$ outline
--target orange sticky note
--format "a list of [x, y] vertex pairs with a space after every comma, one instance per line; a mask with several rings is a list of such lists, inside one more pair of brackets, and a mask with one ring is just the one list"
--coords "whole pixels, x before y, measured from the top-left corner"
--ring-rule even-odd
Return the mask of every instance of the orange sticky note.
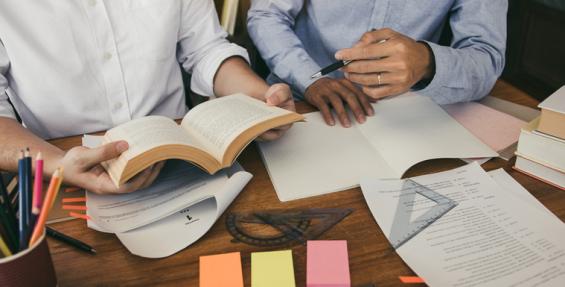
[[399, 276], [400, 281], [403, 283], [408, 284], [421, 283], [425, 283], [425, 282], [422, 278], [415, 276]]
[[200, 257], [199, 287], [222, 287], [226, 286], [243, 287], [243, 279], [240, 252], [234, 252], [232, 253], [220, 254]]

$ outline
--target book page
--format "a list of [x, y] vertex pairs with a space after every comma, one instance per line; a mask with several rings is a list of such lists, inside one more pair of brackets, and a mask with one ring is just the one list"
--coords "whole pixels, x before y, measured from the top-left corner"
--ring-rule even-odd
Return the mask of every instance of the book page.
[[409, 93], [393, 98], [381, 100], [374, 104], [375, 116], [367, 118], [366, 123], [356, 126], [389, 164], [399, 179], [412, 165], [426, 160], [438, 158], [471, 158], [496, 157], [498, 154], [474, 136], [450, 116], [439, 106], [430, 99], [413, 93]]
[[182, 127], [192, 134], [198, 134], [202, 140], [210, 146], [214, 156], [221, 162], [224, 153], [227, 148], [241, 133], [257, 124], [276, 117], [291, 113], [291, 112], [277, 107], [267, 106], [265, 103], [242, 94], [236, 94], [209, 101], [199, 105], [193, 109], [186, 115], [181, 124]]
[[[475, 163], [445, 172], [416, 177], [413, 180], [457, 202], [458, 205], [401, 246], [396, 251], [410, 267], [431, 286], [562, 286], [565, 276], [565, 225], [553, 216], [540, 211], [533, 199], [515, 195], [515, 191], [500, 186]], [[366, 178], [361, 183], [363, 194], [373, 215], [379, 226], [388, 238], [397, 217], [397, 208], [403, 181], [395, 180], [381, 180]], [[416, 198], [408, 211], [417, 212], [430, 207], [430, 201]], [[413, 192], [405, 189], [403, 196], [408, 192]]]
[[345, 128], [341, 126], [327, 126], [319, 112], [305, 114], [306, 121], [295, 123], [285, 136], [273, 142], [258, 142], [262, 157], [280, 202], [315, 196], [357, 187], [360, 179], [365, 176], [380, 178], [395, 178], [394, 172], [380, 154], [371, 145], [357, 128], [358, 123], [352, 123], [352, 128]]
[[166, 117], [160, 116], [148, 116], [131, 121], [109, 130], [105, 135], [105, 142], [121, 140], [127, 141], [129, 145], [129, 149], [120, 156], [119, 160], [128, 160], [138, 155], [151, 149], [162, 145], [175, 144], [192, 146], [200, 148], [201, 144], [197, 142], [196, 138], [190, 136], [185, 130], [181, 128], [172, 120]]

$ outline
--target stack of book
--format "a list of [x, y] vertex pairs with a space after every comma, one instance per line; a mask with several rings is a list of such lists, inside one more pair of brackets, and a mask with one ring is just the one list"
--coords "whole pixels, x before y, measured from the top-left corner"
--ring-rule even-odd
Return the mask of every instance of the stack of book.
[[565, 190], [565, 85], [539, 105], [542, 111], [540, 116], [531, 122], [521, 131], [516, 154], [517, 156], [515, 165], [515, 169], [559, 188]]

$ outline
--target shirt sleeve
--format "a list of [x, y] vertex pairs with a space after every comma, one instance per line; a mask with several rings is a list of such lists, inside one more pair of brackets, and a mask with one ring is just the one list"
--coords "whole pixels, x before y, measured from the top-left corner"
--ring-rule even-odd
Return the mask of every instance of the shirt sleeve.
[[436, 103], [443, 104], [476, 100], [480, 99], [489, 93], [503, 70], [505, 62], [506, 34], [506, 17], [508, 5], [507, 0], [494, 0], [490, 1], [472, 0], [457, 0], [452, 7], [449, 20], [453, 34], [453, 39], [450, 47], [442, 46], [432, 42], [426, 41], [432, 50], [435, 60], [435, 75], [429, 85], [417, 93], [431, 97]]
[[215, 7], [212, 0], [190, 0], [186, 1], [182, 1], [182, 9], [181, 26], [179, 30], [179, 42], [177, 52], [177, 59], [188, 73], [192, 74], [191, 81], [191, 88], [194, 92], [204, 96], [214, 96], [214, 79], [217, 71], [220, 66], [228, 57], [239, 56], [243, 58], [249, 63], [249, 58], [246, 50], [239, 46], [228, 42], [226, 38], [227, 34], [221, 27], [216, 12]]
[[305, 4], [305, 0], [253, 0], [251, 7], [248, 13], [248, 31], [254, 43], [274, 75], [290, 85], [301, 94], [315, 81], [310, 78], [314, 73], [318, 72], [321, 68], [308, 54], [304, 48], [303, 44], [295, 33], [293, 29], [296, 17], [303, 8]]
[[15, 113], [11, 105], [8, 100], [7, 92], [8, 86], [8, 82], [6, 76], [10, 63], [7, 53], [4, 46], [0, 40], [0, 117], [7, 117], [11, 118], [16, 119]]

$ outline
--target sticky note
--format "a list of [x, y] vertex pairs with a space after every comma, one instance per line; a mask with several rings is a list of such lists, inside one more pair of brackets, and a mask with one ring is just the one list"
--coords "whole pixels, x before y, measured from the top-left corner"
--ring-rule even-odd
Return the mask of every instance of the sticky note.
[[236, 287], [243, 287], [243, 279], [240, 252], [234, 252], [232, 253], [220, 254], [200, 257], [200, 266], [199, 281], [200, 287], [223, 287], [227, 286]]
[[294, 271], [292, 254], [291, 250], [286, 250], [282, 251], [262, 252], [256, 252], [251, 254], [251, 267], [252, 287], [295, 287]]
[[317, 241], [307, 241], [307, 272], [306, 274], [308, 287], [347, 287], [351, 286], [347, 245], [347, 241], [343, 240], [317, 240]]
[[399, 276], [399, 278], [402, 283], [409, 284], [421, 283], [425, 283], [425, 282], [422, 278], [415, 276]]

